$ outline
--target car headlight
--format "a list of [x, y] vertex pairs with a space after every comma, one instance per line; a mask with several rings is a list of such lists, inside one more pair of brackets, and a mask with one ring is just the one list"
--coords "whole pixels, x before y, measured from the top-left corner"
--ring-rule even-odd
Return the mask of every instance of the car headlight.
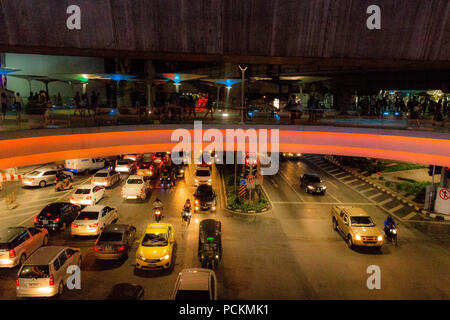
[[308, 189], [314, 189], [314, 187], [312, 186], [307, 186]]
[[184, 173], [184, 170], [180, 170], [180, 173]]
[[138, 259], [145, 261], [146, 260], [143, 256], [138, 253], [137, 256]]
[[361, 240], [361, 236], [357, 234], [355, 237], [355, 241], [356, 240], [360, 241]]
[[211, 182], [212, 180], [213, 179], [209, 179], [208, 182]]
[[378, 241], [382, 241], [383, 239], [383, 238], [380, 234], [378, 237]]
[[326, 186], [322, 186], [323, 191], [324, 190], [328, 188]]
[[168, 254], [163, 257], [159, 259], [161, 260], [165, 260], [169, 259], [170, 255]]
[[391, 231], [394, 235], [395, 233], [396, 235], [397, 231], [396, 229], [392, 229]]
[[195, 182], [198, 182], [198, 179], [194, 179]]

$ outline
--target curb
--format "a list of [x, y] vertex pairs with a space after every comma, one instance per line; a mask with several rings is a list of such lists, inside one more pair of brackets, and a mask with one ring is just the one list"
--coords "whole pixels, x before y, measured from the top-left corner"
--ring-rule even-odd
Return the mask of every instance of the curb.
[[[432, 213], [422, 209], [408, 199], [389, 189], [367, 178], [357, 171], [349, 168], [343, 165], [333, 157], [329, 155], [327, 155], [323, 158], [344, 170], [352, 174], [358, 178], [364, 181], [370, 185], [392, 196], [403, 203], [414, 209], [418, 214], [422, 214], [433, 219], [438, 220], [446, 220], [450, 221], [450, 216], [443, 215]], [[403, 219], [400, 220], [404, 221]]]

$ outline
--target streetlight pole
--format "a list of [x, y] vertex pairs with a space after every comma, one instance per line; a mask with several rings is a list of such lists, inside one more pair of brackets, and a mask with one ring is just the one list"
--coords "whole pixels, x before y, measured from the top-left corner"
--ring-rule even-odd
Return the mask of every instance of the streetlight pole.
[[241, 103], [241, 120], [240, 124], [244, 124], [244, 93], [245, 79], [244, 81], [245, 75], [245, 71], [246, 71], [248, 67], [242, 68], [239, 64], [239, 67], [242, 73], [242, 86]]

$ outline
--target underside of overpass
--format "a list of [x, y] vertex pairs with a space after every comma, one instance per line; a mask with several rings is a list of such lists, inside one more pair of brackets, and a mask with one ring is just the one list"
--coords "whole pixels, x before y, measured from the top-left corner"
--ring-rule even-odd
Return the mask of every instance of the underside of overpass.
[[[199, 148], [203, 150], [210, 144], [211, 138], [206, 139], [204, 135], [208, 133], [220, 137], [214, 149], [218, 150], [220, 145], [227, 151], [239, 150], [243, 145], [231, 135], [227, 134], [227, 130], [243, 129], [255, 130], [257, 135], [265, 134], [262, 126], [222, 126], [218, 129], [204, 125], [201, 130], [195, 131], [193, 126], [182, 127], [178, 125], [150, 125], [142, 126], [70, 129], [35, 130], [31, 132], [11, 132], [6, 139], [0, 141], [0, 169], [78, 158], [110, 156], [119, 154], [170, 151], [180, 142], [188, 143], [193, 151]], [[387, 159], [445, 166], [450, 166], [450, 141], [447, 134], [392, 130], [302, 126], [273, 126], [267, 133], [267, 151], [326, 154]], [[188, 133], [189, 140], [172, 137], [175, 129], [182, 129], [184, 133]], [[279, 129], [279, 143], [271, 136]], [[245, 140], [247, 152], [251, 147], [246, 139]], [[259, 137], [257, 150], [262, 151], [260, 141]], [[244, 136], [241, 131], [238, 136]], [[193, 143], [199, 140], [199, 144]]]

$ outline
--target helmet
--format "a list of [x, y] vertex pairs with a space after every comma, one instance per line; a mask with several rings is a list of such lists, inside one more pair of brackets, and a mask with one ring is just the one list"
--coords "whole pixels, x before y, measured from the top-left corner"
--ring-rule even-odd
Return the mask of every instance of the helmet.
[[190, 202], [190, 199], [187, 199], [186, 202]]

